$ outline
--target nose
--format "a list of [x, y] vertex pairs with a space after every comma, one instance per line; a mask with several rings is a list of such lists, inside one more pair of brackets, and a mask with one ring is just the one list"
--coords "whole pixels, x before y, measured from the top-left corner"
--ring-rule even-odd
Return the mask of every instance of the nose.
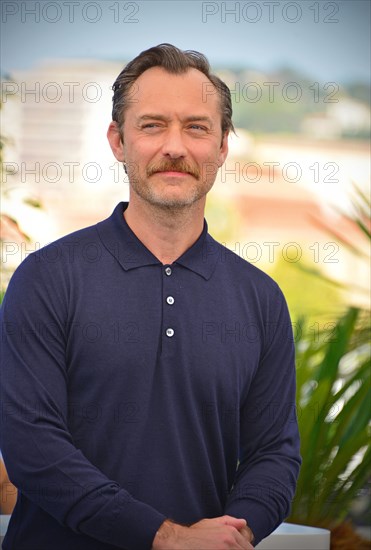
[[184, 141], [184, 136], [183, 136], [181, 128], [173, 126], [175, 127], [169, 127], [164, 134], [164, 140], [162, 146], [162, 151], [163, 155], [173, 159], [185, 157], [187, 152]]

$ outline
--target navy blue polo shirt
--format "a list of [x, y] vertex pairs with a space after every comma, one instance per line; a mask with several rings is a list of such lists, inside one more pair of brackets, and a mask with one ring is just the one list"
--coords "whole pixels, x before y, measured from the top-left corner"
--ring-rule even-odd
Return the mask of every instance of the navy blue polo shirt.
[[295, 374], [293, 340], [287, 308], [279, 287], [268, 276], [215, 241], [207, 232], [207, 224], [195, 244], [171, 265], [163, 265], [137, 238], [122, 217], [126, 204], [120, 202], [110, 218], [94, 226], [73, 233], [28, 256], [12, 277], [2, 308], [2, 428], [1, 447], [11, 480], [19, 489], [19, 497], [4, 544], [5, 550], [68, 550], [150, 549], [156, 532], [166, 517], [183, 524], [226, 514], [246, 518], [258, 541], [275, 529], [288, 513], [300, 465], [298, 432], [295, 411]]

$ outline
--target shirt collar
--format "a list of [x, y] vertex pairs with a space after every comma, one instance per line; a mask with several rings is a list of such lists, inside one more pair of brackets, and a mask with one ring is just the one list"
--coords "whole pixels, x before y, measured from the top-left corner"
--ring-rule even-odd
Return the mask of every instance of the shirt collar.
[[[125, 271], [151, 265], [162, 265], [160, 261], [150, 252], [131, 230], [122, 214], [127, 207], [128, 203], [120, 202], [116, 207], [110, 217], [96, 225], [99, 236], [102, 242], [107, 249], [118, 261]], [[200, 236], [192, 246], [174, 262], [200, 275], [207, 280], [210, 278], [216, 266], [220, 254], [219, 250], [220, 246], [208, 233], [208, 227], [205, 219], [203, 231]]]

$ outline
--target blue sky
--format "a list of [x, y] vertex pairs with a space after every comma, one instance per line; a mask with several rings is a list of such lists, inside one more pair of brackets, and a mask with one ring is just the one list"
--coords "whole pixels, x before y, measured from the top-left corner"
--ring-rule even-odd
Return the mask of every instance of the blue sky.
[[179, 1], [139, 1], [135, 2], [110, 0], [95, 2], [84, 1], [14, 0], [2, 0], [1, 45], [1, 72], [10, 72], [14, 69], [25, 69], [36, 65], [46, 58], [88, 58], [128, 60], [144, 49], [161, 42], [173, 43], [183, 49], [195, 49], [205, 53], [214, 66], [246, 66], [265, 71], [286, 66], [300, 71], [305, 75], [323, 82], [335, 81], [341, 83], [357, 80], [368, 82], [370, 62], [370, 0], [341, 0], [336, 2], [301, 0], [295, 2], [258, 0], [254, 2], [247, 1], [205, 2], [197, 0]]

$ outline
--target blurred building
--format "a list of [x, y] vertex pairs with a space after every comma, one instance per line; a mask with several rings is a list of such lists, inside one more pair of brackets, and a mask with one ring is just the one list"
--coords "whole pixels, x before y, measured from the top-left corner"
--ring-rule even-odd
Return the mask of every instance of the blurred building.
[[322, 112], [313, 113], [305, 117], [302, 123], [302, 129], [305, 134], [316, 139], [338, 139], [344, 136], [369, 136], [371, 127], [371, 116], [370, 107], [364, 103], [350, 98], [343, 97], [337, 102], [327, 104], [327, 109]]
[[[3, 173], [4, 188], [2, 211], [10, 218], [3, 222], [3, 241], [7, 241], [6, 264], [13, 269], [30, 251], [74, 230], [97, 222], [110, 214], [117, 202], [128, 199], [128, 181], [121, 165], [114, 159], [106, 138], [106, 131], [111, 118], [112, 94], [111, 86], [124, 64], [91, 60], [62, 60], [45, 63], [28, 71], [17, 71], [3, 85], [3, 133], [6, 139], [4, 157], [7, 172]], [[329, 106], [325, 119], [318, 114], [305, 122], [313, 135], [251, 135], [245, 130], [237, 129], [237, 137], [231, 136], [229, 157], [219, 173], [212, 195], [234, 213], [228, 221], [239, 225], [226, 244], [248, 260], [256, 263], [264, 269], [271, 267], [272, 261], [285, 254], [289, 262], [299, 252], [293, 243], [297, 243], [305, 257], [312, 260], [314, 266], [349, 284], [356, 280], [368, 283], [368, 272], [363, 261], [352, 257], [343, 240], [348, 239], [351, 243], [359, 239], [359, 232], [340, 212], [351, 214], [351, 197], [354, 184], [367, 192], [370, 178], [369, 145], [366, 141], [338, 139], [340, 128], [352, 129], [364, 123], [365, 110], [347, 100]], [[210, 219], [210, 231], [218, 236], [218, 228], [223, 225], [223, 211], [216, 220]], [[30, 238], [30, 242], [21, 242], [23, 233]], [[225, 72], [224, 77], [233, 81], [232, 74]], [[11, 218], [17, 222], [17, 227], [10, 223]], [[336, 230], [338, 239], [330, 231]]]
[[[370, 167], [368, 142], [353, 140], [316, 140], [298, 136], [287, 136], [265, 135], [253, 137], [239, 128], [236, 137], [232, 137], [228, 159], [219, 172], [214, 191], [234, 213], [228, 223], [233, 224], [237, 219], [239, 237], [226, 235], [227, 246], [264, 270], [271, 271], [274, 263], [281, 260], [291, 263], [302, 262], [348, 288], [347, 296], [354, 304], [369, 305], [369, 267], [370, 247], [369, 242], [352, 218], [356, 213], [352, 202], [356, 195], [356, 187], [369, 196]], [[358, 248], [360, 255], [352, 253], [352, 247]]]
[[[58, 234], [86, 225], [110, 213], [113, 195], [120, 199], [127, 198], [128, 190], [121, 167], [115, 161], [106, 139], [106, 130], [111, 119], [112, 99], [112, 83], [122, 68], [122, 64], [87, 60], [47, 62], [31, 70], [14, 72], [11, 79], [3, 84], [4, 131], [10, 144], [6, 143], [4, 159], [9, 172], [6, 178], [6, 189], [22, 188], [22, 194], [40, 203], [44, 211], [58, 218]], [[28, 228], [27, 221], [21, 220], [22, 229], [37, 239], [48, 242], [55, 234], [38, 234], [37, 223]]]

